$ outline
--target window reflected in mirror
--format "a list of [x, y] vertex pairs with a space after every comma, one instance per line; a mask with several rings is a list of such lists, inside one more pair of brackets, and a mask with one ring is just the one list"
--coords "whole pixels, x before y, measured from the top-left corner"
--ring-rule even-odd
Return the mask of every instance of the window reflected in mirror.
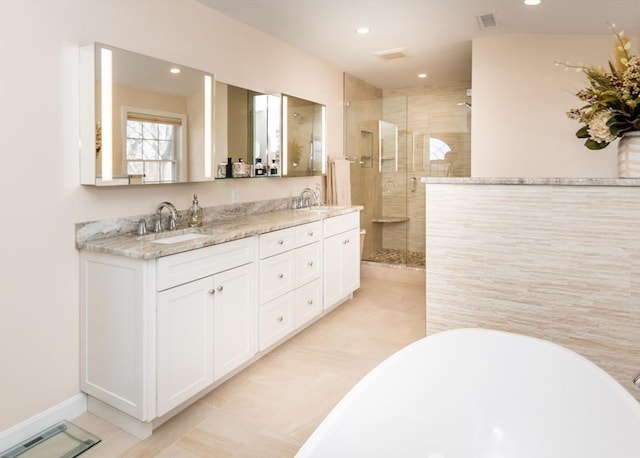
[[95, 42], [80, 49], [81, 86], [81, 184], [104, 185], [152, 184], [206, 181], [212, 178], [211, 164], [212, 144], [212, 75], [202, 71]]

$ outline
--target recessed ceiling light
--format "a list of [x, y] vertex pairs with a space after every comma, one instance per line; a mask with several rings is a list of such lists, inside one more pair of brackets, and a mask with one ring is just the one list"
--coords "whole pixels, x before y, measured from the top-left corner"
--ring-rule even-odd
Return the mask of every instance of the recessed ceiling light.
[[174, 67], [170, 69], [170, 73], [174, 74], [178, 74], [182, 71], [179, 68], [175, 67]]
[[541, 0], [524, 0], [524, 4], [528, 6], [532, 6], [539, 5], [541, 2]]
[[361, 34], [359, 35], [364, 35], [369, 33], [369, 31], [370, 31], [368, 27], [364, 27], [364, 26], [356, 29], [356, 33]]
[[421, 73], [417, 74], [417, 77], [420, 78], [427, 78], [428, 74], [427, 76], [427, 73]]

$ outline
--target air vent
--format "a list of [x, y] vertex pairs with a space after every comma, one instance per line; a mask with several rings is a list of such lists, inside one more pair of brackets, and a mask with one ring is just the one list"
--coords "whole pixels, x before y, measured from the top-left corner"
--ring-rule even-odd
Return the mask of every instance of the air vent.
[[374, 52], [373, 54], [382, 60], [386, 61], [401, 58], [407, 57], [405, 52], [405, 48], [396, 48], [387, 50]]
[[499, 27], [498, 21], [494, 13], [485, 13], [477, 16], [478, 22], [481, 29], [484, 30], [494, 29]]

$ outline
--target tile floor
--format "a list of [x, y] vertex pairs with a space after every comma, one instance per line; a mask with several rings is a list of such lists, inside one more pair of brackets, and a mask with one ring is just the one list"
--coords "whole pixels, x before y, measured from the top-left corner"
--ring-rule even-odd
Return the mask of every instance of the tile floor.
[[401, 348], [425, 335], [425, 295], [424, 276], [409, 275], [403, 279], [403, 272], [394, 269], [393, 275], [378, 274], [368, 275], [363, 271], [362, 285], [353, 298], [228, 381], [155, 430], [151, 438], [141, 441], [88, 413], [73, 419], [73, 423], [100, 437], [103, 441], [84, 454], [81, 458], [118, 457], [246, 457], [250, 458], [291, 457], [333, 407], [356, 382], [380, 362]]

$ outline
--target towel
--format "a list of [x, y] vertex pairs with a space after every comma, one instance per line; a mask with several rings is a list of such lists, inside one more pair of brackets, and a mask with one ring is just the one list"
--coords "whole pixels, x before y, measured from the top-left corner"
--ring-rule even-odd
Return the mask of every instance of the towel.
[[331, 159], [329, 163], [329, 172], [327, 176], [327, 196], [329, 205], [346, 206], [351, 206], [350, 169], [350, 161], [344, 158]]

